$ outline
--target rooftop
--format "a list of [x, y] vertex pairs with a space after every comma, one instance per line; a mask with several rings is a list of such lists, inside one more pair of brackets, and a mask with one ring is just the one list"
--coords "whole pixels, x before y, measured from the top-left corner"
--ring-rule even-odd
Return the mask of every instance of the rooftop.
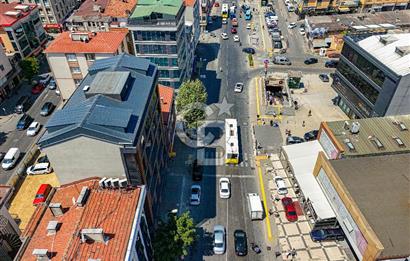
[[410, 174], [409, 170], [410, 154], [401, 154], [397, 155], [390, 155], [350, 159], [332, 160], [330, 162], [350, 195], [369, 224], [385, 248], [381, 255], [380, 259], [389, 257], [406, 256], [410, 255], [410, 226], [409, 222], [410, 218], [409, 196], [410, 186]]
[[[115, 53], [124, 40], [128, 32], [120, 31], [111, 31], [109, 32], [98, 32], [94, 34], [86, 32], [84, 33], [79, 33], [63, 32], [46, 48], [45, 53], [111, 53]], [[81, 41], [82, 34], [88, 41]]]
[[[403, 33], [401, 34], [377, 35], [371, 36], [360, 41], [357, 43], [360, 47], [393, 71], [398, 75], [404, 76], [410, 74], [410, 33]], [[395, 39], [392, 41], [385, 41], [383, 40], [388, 37]]]
[[[403, 115], [397, 116], [380, 117], [342, 121], [322, 122], [322, 127], [329, 130], [331, 135], [344, 150], [343, 157], [347, 157], [364, 156], [386, 154], [406, 153], [410, 152], [410, 115]], [[351, 131], [354, 121], [360, 124], [358, 133], [354, 134]]]
[[28, 4], [10, 3], [8, 4], [4, 3], [0, 3], [0, 26], [4, 27], [11, 26], [16, 22], [30, 14], [32, 10], [33, 10], [38, 6], [35, 4]]
[[166, 123], [168, 119], [169, 113], [171, 113], [172, 105], [173, 104], [174, 90], [172, 87], [165, 86], [160, 84], [158, 84], [158, 91], [160, 99], [160, 104], [162, 116], [164, 123]]
[[[90, 178], [88, 179], [79, 181], [56, 188], [56, 192], [52, 197], [50, 203], [60, 203], [63, 210], [63, 214], [59, 216], [54, 216], [49, 208], [45, 209], [44, 216], [37, 215], [31, 221], [31, 226], [30, 231], [25, 232], [24, 236], [31, 239], [23, 253], [22, 260], [37, 260], [32, 253], [34, 249], [46, 249], [53, 255], [49, 256], [52, 260], [124, 260], [140, 196], [141, 188], [123, 190], [117, 189], [102, 189], [98, 188], [98, 184], [99, 178]], [[106, 242], [92, 242], [82, 243], [80, 234], [82, 229], [90, 229], [93, 228], [102, 228]], [[77, 199], [84, 185], [89, 188], [90, 192], [84, 206], [80, 207], [73, 204], [73, 198]], [[50, 221], [58, 221], [58, 228], [56, 234], [48, 234], [48, 226]]]
[[98, 16], [96, 17], [101, 17], [108, 16], [108, 15], [104, 13], [110, 0], [85, 0], [78, 9], [73, 12], [72, 16], [78, 17], [82, 17], [86, 20], [91, 17]]
[[129, 14], [131, 14], [135, 7], [137, 3], [137, 0], [126, 0], [128, 1], [120, 0], [109, 0], [104, 13], [109, 16], [119, 18], [128, 18]]
[[62, 109], [55, 112], [46, 125], [46, 132], [37, 143], [43, 148], [81, 136], [85, 136], [115, 144], [128, 145], [134, 146], [139, 136], [140, 125], [143, 120], [147, 105], [156, 86], [157, 67], [145, 59], [126, 54], [121, 54], [114, 57], [95, 61], [89, 69], [89, 73], [84, 79]]
[[150, 16], [153, 13], [159, 13], [163, 14], [172, 15], [174, 16], [177, 15], [180, 9], [182, 4], [182, 0], [139, 0], [137, 4], [137, 6], [131, 15], [130, 18], [141, 18], [146, 16]]

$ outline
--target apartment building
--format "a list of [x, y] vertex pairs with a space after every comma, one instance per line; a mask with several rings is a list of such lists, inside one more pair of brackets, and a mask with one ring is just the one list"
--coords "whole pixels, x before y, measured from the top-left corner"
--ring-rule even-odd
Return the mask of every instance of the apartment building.
[[384, 0], [380, 1], [374, 0], [360, 0], [360, 7], [362, 12], [376, 11], [375, 12], [385, 11], [404, 10], [409, 8], [410, 6], [410, 1], [408, 0]]
[[164, 129], [165, 138], [167, 150], [171, 157], [174, 154], [173, 149], [174, 138], [175, 136], [176, 118], [174, 88], [170, 87], [159, 84], [158, 89], [160, 100], [161, 116]]
[[160, 97], [157, 89], [158, 73], [157, 66], [147, 60], [126, 54], [121, 54], [110, 58], [98, 60], [89, 68], [87, 75], [62, 109], [55, 112], [45, 126], [46, 132], [38, 142], [39, 147], [47, 154], [62, 185], [85, 177], [107, 177], [115, 179], [126, 179], [131, 186], [146, 185], [149, 204], [157, 207], [160, 199], [161, 179], [160, 171], [165, 167], [168, 157], [164, 129], [161, 119]]
[[127, 260], [134, 260], [139, 261], [152, 260], [152, 245], [150, 237], [150, 223], [146, 207], [146, 186], [129, 187], [125, 184], [117, 182], [104, 182], [99, 178], [93, 177], [86, 179], [80, 180], [54, 188], [48, 201], [43, 205], [38, 206], [22, 237], [26, 243], [19, 252], [19, 260]]
[[0, 33], [1, 43], [7, 54], [16, 54], [16, 59], [18, 60], [33, 55], [37, 55], [42, 49], [47, 40], [47, 35], [41, 23], [39, 15], [39, 9], [36, 4], [0, 3]]
[[200, 13], [199, 4], [199, 0], [185, 0], [185, 27], [186, 37], [187, 49], [186, 47], [187, 55], [187, 64], [188, 62], [187, 71], [187, 78], [191, 77], [194, 69], [195, 53], [196, 48], [199, 41], [200, 33], [201, 32], [200, 25], [200, 21], [199, 17]]
[[0, 102], [4, 100], [11, 92], [14, 87], [18, 85], [20, 79], [19, 76], [21, 69], [18, 65], [13, 56], [8, 57], [5, 53], [3, 49], [1, 49], [0, 52]]
[[337, 105], [351, 118], [364, 118], [381, 116], [410, 114], [410, 105], [408, 101], [410, 97], [409, 89], [410, 83], [410, 39], [410, 33], [397, 34], [374, 35], [368, 37], [359, 35], [355, 36], [345, 36], [341, 56], [332, 85], [338, 96], [336, 100]]
[[86, 0], [81, 5], [66, 21], [67, 29], [73, 31], [92, 31], [96, 32], [101, 31], [108, 31], [112, 28], [122, 28], [126, 27], [128, 18], [136, 6], [137, 0]]
[[62, 96], [63, 100], [67, 100], [79, 85], [84, 78], [88, 73], [88, 68], [97, 60], [111, 57], [123, 53], [128, 53], [128, 46], [126, 41], [126, 37], [128, 33], [126, 29], [122, 31], [98, 32], [91, 33], [89, 32], [63, 32], [46, 48], [45, 53], [52, 72]]
[[145, 58], [158, 65], [159, 75], [159, 82], [164, 85], [178, 88], [182, 82], [186, 79], [188, 74], [187, 70], [190, 62], [188, 57], [185, 28], [185, 6], [181, 0], [140, 0], [134, 11], [129, 18], [128, 28], [132, 34], [133, 46], [137, 57]]

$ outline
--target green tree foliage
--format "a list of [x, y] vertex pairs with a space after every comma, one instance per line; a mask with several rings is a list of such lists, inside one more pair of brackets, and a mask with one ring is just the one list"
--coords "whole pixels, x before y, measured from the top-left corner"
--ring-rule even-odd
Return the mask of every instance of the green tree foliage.
[[37, 75], [38, 74], [40, 67], [38, 59], [34, 57], [26, 57], [28, 58], [24, 58], [20, 63], [24, 76], [30, 83], [32, 79], [35, 75]]
[[207, 93], [205, 88], [203, 84], [199, 79], [194, 81], [187, 81], [183, 83], [179, 89], [178, 95], [176, 100], [177, 110], [180, 113], [182, 113], [184, 119], [187, 123], [189, 127], [195, 127], [197, 124], [197, 122], [205, 119], [205, 110], [204, 106], [206, 102], [207, 98]]
[[155, 233], [153, 245], [154, 249], [154, 254], [155, 260], [166, 261], [173, 261], [177, 258], [188, 255], [188, 250], [191, 245], [195, 242], [196, 238], [196, 232], [195, 225], [194, 221], [190, 215], [189, 210], [180, 216], [170, 215], [167, 223], [161, 223], [157, 229]]

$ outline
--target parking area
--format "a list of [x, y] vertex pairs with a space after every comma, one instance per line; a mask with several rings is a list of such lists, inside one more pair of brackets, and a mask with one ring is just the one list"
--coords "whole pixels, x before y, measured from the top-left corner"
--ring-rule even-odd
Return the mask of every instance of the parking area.
[[35, 196], [37, 191], [41, 184], [49, 184], [54, 187], [59, 186], [60, 184], [56, 175], [53, 171], [52, 173], [43, 175], [34, 175], [26, 176], [20, 187], [16, 193], [10, 204], [9, 211], [11, 215], [16, 221], [23, 232], [36, 208], [33, 204], [33, 200]]
[[[289, 178], [279, 159], [278, 154], [274, 154], [269, 159], [261, 161], [261, 165], [266, 186], [267, 197], [270, 199], [268, 204], [273, 214], [268, 217], [272, 220], [274, 233], [276, 235], [275, 239], [281, 252], [282, 260], [325, 260], [332, 261], [353, 260], [350, 251], [345, 241], [313, 242], [310, 236], [311, 227], [309, 223], [309, 219], [305, 216], [300, 205], [294, 189], [291, 185]], [[296, 213], [298, 214], [297, 221], [291, 222], [286, 218], [284, 209], [280, 200], [283, 196], [278, 195], [276, 186], [272, 176], [281, 176], [285, 182], [288, 192], [286, 196], [291, 198], [295, 204]], [[296, 256], [293, 257], [289, 254], [293, 248], [296, 252]]]

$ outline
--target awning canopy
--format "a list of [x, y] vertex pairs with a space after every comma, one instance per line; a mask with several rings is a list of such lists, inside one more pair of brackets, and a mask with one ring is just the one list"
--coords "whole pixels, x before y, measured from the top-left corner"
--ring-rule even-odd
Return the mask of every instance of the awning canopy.
[[306, 199], [309, 199], [318, 218], [321, 219], [335, 218], [336, 217], [334, 212], [316, 179], [313, 174], [313, 171], [319, 152], [324, 150], [318, 141], [311, 141], [298, 144], [283, 146], [282, 148], [293, 170], [296, 179], [302, 192]]
[[341, 12], [349, 12], [350, 10], [350, 8], [346, 7], [340, 7], [337, 9]]

